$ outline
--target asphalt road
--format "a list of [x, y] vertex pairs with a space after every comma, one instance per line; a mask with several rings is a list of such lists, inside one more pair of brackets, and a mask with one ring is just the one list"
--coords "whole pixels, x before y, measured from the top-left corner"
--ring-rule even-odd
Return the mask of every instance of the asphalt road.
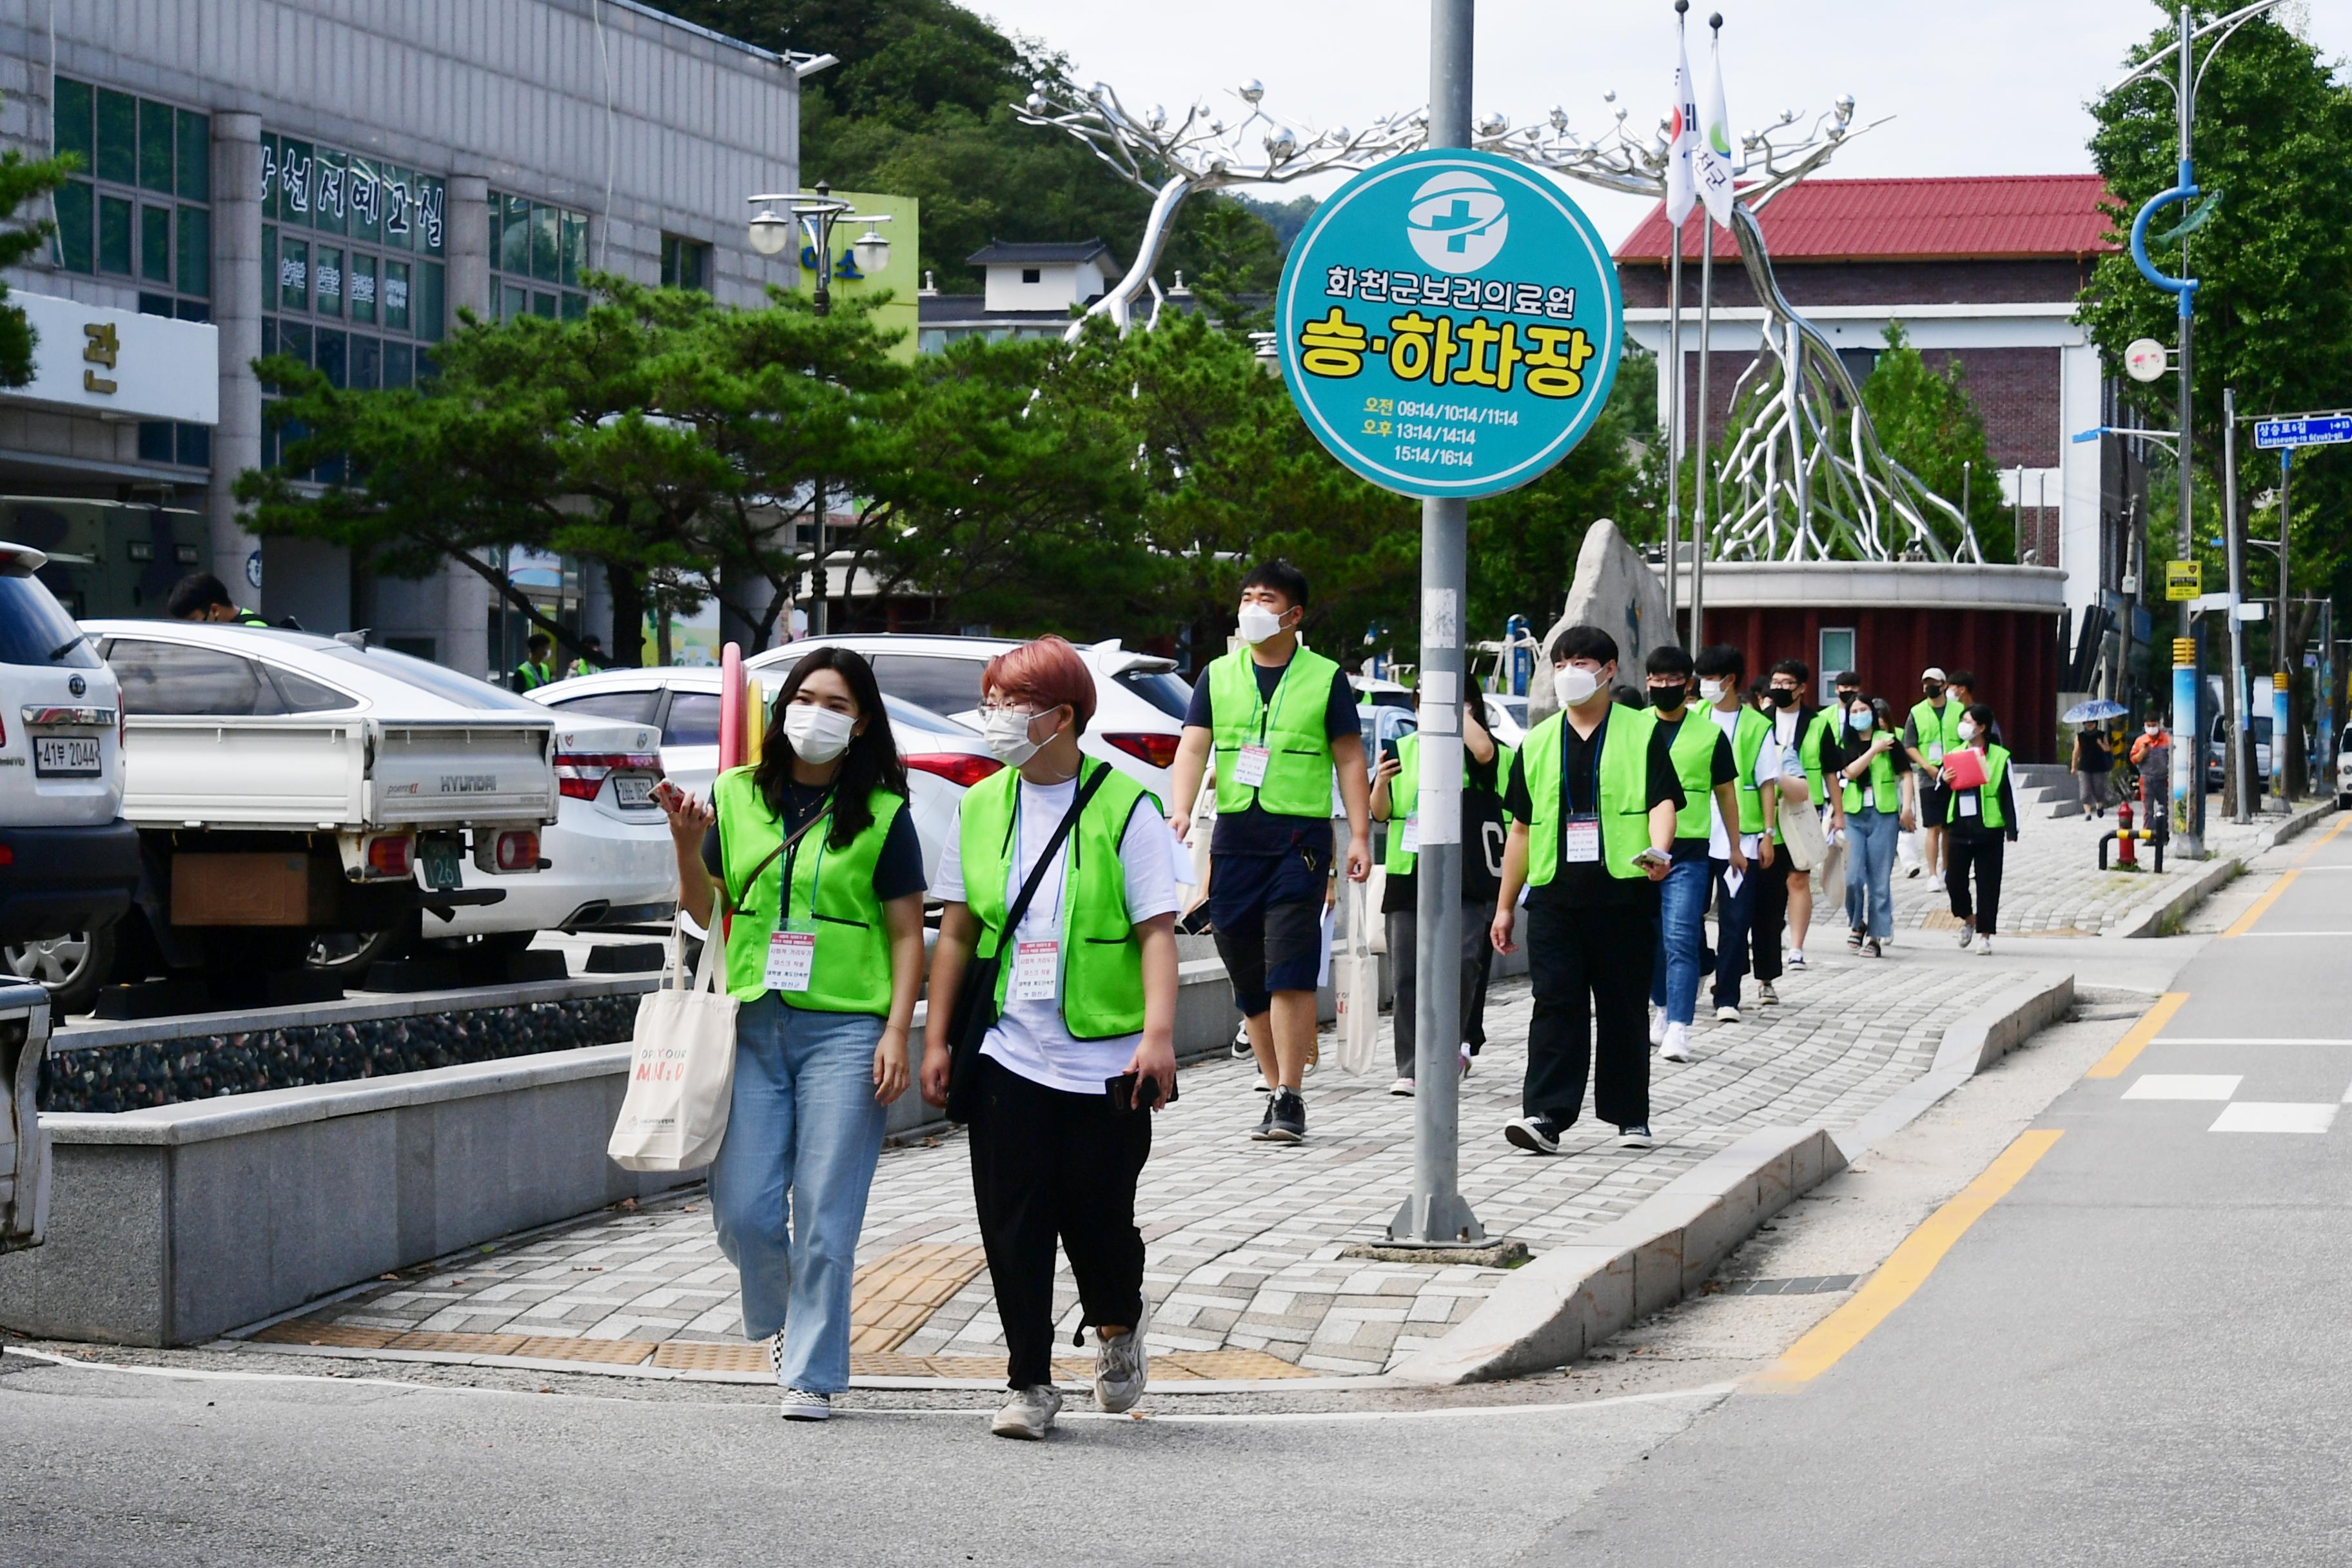
[[[2342, 1308], [2352, 1283], [2352, 1117], [2340, 1117], [2352, 1064], [2352, 835], [2312, 847], [2307, 864], [2269, 905], [2203, 948], [2171, 984], [2187, 1001], [2116, 1077], [2084, 1079], [2035, 1121], [2062, 1134], [2045, 1156], [1958, 1241], [1918, 1292], [1820, 1378], [1794, 1392], [1745, 1392], [1713, 1410], [1549, 1535], [1538, 1558], [1623, 1563], [2341, 1563], [2351, 1560], [2352, 1322]], [[2217, 1121], [2259, 1127], [2301, 1122], [2327, 1131], [2213, 1131]], [[2217, 1098], [2126, 1098], [2136, 1089]]]

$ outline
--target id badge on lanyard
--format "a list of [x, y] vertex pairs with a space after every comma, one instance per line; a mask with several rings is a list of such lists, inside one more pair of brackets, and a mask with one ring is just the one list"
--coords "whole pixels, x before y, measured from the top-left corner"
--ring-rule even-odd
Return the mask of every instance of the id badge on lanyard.
[[1569, 816], [1564, 822], [1564, 859], [1570, 864], [1591, 864], [1602, 860], [1600, 820], [1597, 815], [1583, 814]]
[[1019, 1002], [1053, 1002], [1058, 998], [1059, 942], [1055, 940], [1021, 941], [1016, 944], [1012, 990], [1013, 999]]
[[1270, 754], [1269, 748], [1263, 744], [1245, 744], [1239, 749], [1234, 765], [1234, 782], [1243, 787], [1254, 789], [1261, 787], [1266, 775]]
[[762, 983], [765, 987], [782, 993], [803, 994], [811, 990], [817, 935], [812, 923], [790, 921], [771, 935]]
[[1420, 848], [1419, 838], [1418, 816], [1409, 816], [1402, 826], [1401, 850], [1406, 854], [1417, 854]]

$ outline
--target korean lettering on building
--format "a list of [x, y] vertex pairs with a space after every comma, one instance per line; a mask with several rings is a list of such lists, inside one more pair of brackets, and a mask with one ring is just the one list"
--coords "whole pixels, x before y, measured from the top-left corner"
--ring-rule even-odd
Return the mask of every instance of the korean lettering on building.
[[438, 178], [378, 163], [371, 158], [271, 136], [263, 141], [259, 194], [265, 211], [292, 222], [373, 239], [380, 234], [383, 244], [437, 254], [444, 249], [446, 184]]

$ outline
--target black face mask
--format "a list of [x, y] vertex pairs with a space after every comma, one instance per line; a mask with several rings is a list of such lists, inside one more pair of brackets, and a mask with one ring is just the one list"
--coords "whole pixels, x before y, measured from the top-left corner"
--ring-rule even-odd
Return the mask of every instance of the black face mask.
[[1841, 710], [1850, 708], [1858, 696], [1858, 691], [1842, 690], [1836, 694], [1837, 704]]
[[1923, 683], [1922, 689], [1923, 696], [1926, 700], [1932, 701], [1941, 697], [1944, 691], [1944, 687], [1934, 683]]
[[1682, 706], [1687, 700], [1689, 688], [1686, 682], [1668, 686], [1651, 686], [1646, 689], [1649, 702], [1654, 709], [1671, 709]]
[[1768, 691], [1768, 699], [1773, 706], [1782, 709], [1796, 707], [1799, 694], [1792, 689], [1770, 688]]

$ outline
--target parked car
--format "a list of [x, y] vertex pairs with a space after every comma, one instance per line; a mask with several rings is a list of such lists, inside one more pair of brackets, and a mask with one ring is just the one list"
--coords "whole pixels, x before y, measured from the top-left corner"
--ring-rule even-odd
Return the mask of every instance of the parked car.
[[1487, 693], [1484, 696], [1483, 719], [1489, 731], [1499, 743], [1515, 748], [1523, 744], [1528, 729], [1528, 700], [1526, 696]]
[[[1096, 680], [1097, 709], [1080, 746], [1137, 779], [1164, 803], [1170, 796], [1170, 775], [1192, 695], [1192, 686], [1175, 673], [1175, 660], [1126, 649], [1116, 639], [1078, 647]], [[982, 672], [990, 658], [1022, 645], [1012, 638], [873, 634], [814, 637], [762, 652], [746, 662], [755, 674], [773, 670], [777, 679], [814, 647], [850, 647], [869, 658], [883, 692], [977, 729]]]
[[[142, 876], [116, 941], [97, 932], [81, 973], [54, 990], [68, 1011], [110, 978], [138, 979], [163, 968], [237, 984], [301, 963], [312, 942], [332, 933], [395, 931], [421, 910], [496, 903], [541, 868], [541, 829], [558, 816], [552, 717], [484, 683], [350, 636], [333, 638], [263, 627], [147, 621], [92, 621], [83, 625], [121, 686], [124, 729], [123, 816], [138, 828]], [[468, 887], [463, 867], [469, 855], [481, 878]]]
[[[2253, 765], [2255, 789], [2267, 790], [2273, 764], [2273, 716], [2265, 711], [2251, 715], [2254, 755]], [[2224, 715], [2216, 713], [2211, 721], [2208, 736], [2206, 784], [2209, 792], [2222, 789], [2226, 764], [2227, 731]]]
[[[566, 720], [590, 716], [649, 726], [658, 734], [660, 774], [707, 800], [717, 773], [720, 675], [714, 668], [660, 667], [610, 670], [551, 683], [530, 693], [530, 700], [553, 709]], [[964, 791], [1001, 768], [976, 730], [910, 701], [884, 694], [893, 735], [909, 773], [909, 809], [923, 845], [926, 878], [934, 873]], [[783, 674], [772, 664], [754, 672], [771, 701]], [[674, 873], [665, 864], [665, 884], [674, 884]]]
[[2335, 790], [2338, 809], [2352, 810], [2352, 724], [2347, 724], [2337, 739], [2335, 765]]
[[123, 782], [121, 706], [116, 678], [36, 574], [47, 563], [41, 552], [0, 542], [0, 963], [10, 976], [64, 988], [87, 969], [93, 932], [106, 933], [128, 909], [140, 876], [139, 835], [122, 817]]

